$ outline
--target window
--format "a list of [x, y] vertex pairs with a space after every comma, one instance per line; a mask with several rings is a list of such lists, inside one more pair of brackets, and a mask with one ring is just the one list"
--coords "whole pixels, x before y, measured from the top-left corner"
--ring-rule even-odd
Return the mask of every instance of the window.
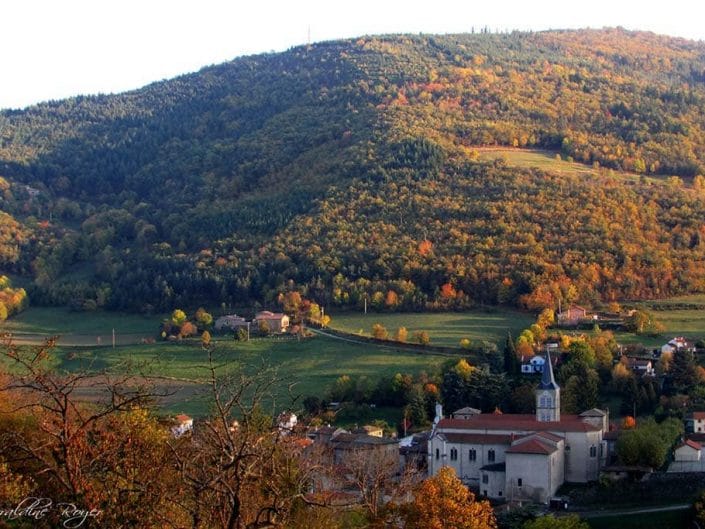
[[523, 483], [523, 482], [522, 478], [518, 478], [517, 481], [517, 485], [518, 487], [522, 487]]
[[596, 457], [597, 455], [597, 449], [595, 445], [591, 445], [589, 453], [590, 453], [590, 457]]
[[477, 455], [476, 451], [473, 447], [473, 449], [470, 449], [468, 455], [469, 453], [469, 461], [476, 461]]
[[498, 496], [501, 497], [502, 495], [502, 491], [498, 491]]
[[450, 453], [450, 460], [452, 461], [456, 461], [458, 456], [458, 452], [456, 448], [451, 448]]
[[440, 451], [437, 447], [435, 453], [436, 460], [440, 459]]
[[482, 482], [483, 484], [487, 484], [489, 481], [488, 475], [487, 474], [483, 474], [482, 478]]
[[488, 452], [488, 461], [490, 462], [494, 462], [495, 460], [495, 453], [494, 449], [490, 449]]

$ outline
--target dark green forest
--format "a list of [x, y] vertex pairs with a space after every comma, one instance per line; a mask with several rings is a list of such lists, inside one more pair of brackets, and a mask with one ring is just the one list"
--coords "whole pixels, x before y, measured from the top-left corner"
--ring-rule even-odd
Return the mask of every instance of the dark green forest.
[[[705, 44], [646, 33], [611, 29], [530, 33], [380, 36], [302, 46], [283, 53], [244, 57], [125, 94], [78, 97], [0, 113], [0, 271], [25, 284], [31, 303], [148, 311], [200, 305], [270, 303], [280, 292], [295, 289], [325, 305], [358, 306], [365, 300], [383, 310], [461, 309], [480, 304], [509, 304], [535, 308], [554, 306], [560, 302], [655, 298], [705, 290]], [[592, 176], [573, 176], [479, 160], [475, 149], [486, 145], [540, 149], [592, 166]]]

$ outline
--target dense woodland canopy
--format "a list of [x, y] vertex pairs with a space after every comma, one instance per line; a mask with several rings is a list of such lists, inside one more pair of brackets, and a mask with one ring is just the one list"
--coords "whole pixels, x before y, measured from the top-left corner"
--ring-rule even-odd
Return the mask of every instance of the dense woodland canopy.
[[[155, 311], [198, 304], [269, 302], [281, 291], [296, 288], [323, 304], [347, 306], [368, 303], [381, 309], [461, 308], [478, 304], [520, 304], [532, 308], [555, 306], [557, 302], [656, 297], [705, 290], [705, 101], [705, 44], [680, 39], [612, 29], [531, 33], [367, 37], [295, 48], [283, 53], [246, 57], [124, 94], [78, 97], [0, 113], [0, 271], [25, 278], [31, 302]], [[605, 170], [581, 177], [478, 161], [474, 147], [490, 145], [546, 149]], [[619, 170], [643, 176], [625, 177]]]

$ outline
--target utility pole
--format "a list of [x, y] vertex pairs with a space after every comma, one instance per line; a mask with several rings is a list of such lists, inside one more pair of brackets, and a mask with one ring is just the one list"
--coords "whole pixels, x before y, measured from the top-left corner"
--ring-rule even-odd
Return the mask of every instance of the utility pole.
[[115, 330], [113, 327], [112, 332], [112, 348], [115, 349], [116, 343], [116, 339]]

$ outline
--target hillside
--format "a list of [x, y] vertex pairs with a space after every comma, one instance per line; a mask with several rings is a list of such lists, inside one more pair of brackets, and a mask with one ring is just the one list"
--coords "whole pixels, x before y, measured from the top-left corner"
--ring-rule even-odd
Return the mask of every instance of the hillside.
[[[368, 299], [372, 305], [391, 309], [454, 308], [501, 303], [538, 307], [563, 302], [655, 297], [705, 291], [705, 201], [705, 44], [616, 29], [530, 33], [367, 37], [291, 49], [284, 53], [246, 57], [121, 95], [72, 98], [0, 114], [0, 271], [26, 277], [31, 302], [156, 311], [179, 305], [270, 303], [282, 289], [301, 288], [324, 304], [357, 305]], [[589, 165], [584, 172], [568, 173], [481, 159], [474, 147], [491, 145], [543, 149]]]

